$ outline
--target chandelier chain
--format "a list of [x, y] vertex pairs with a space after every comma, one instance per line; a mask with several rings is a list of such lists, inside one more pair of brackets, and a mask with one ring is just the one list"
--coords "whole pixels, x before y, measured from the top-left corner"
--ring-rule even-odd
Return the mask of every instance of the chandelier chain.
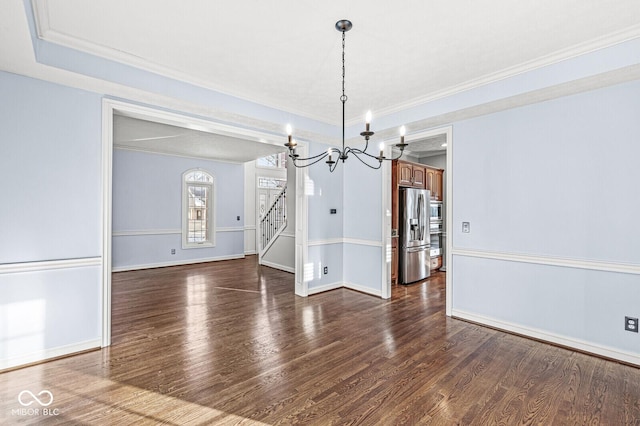
[[340, 99], [343, 104], [347, 101], [347, 97], [345, 93], [345, 33], [343, 30], [342, 35], [342, 95]]

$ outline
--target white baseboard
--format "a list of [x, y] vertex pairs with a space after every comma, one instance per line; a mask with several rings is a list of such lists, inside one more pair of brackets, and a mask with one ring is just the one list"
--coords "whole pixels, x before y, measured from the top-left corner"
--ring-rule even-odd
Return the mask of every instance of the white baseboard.
[[176, 266], [186, 265], [209, 262], [244, 258], [246, 256], [243, 254], [236, 255], [231, 255], [207, 258], [196, 259], [192, 260], [181, 260], [166, 262], [162, 262], [150, 264], [134, 265], [115, 267], [112, 268], [112, 272], [119, 272], [130, 271], [163, 267]]
[[295, 273], [295, 268], [292, 266], [281, 265], [276, 263], [265, 261], [264, 258], [261, 262], [262, 265], [270, 267], [276, 269], [291, 273]]
[[0, 359], [0, 371], [33, 363], [40, 362], [50, 359], [68, 355], [92, 349], [96, 349], [101, 347], [101, 339], [96, 339], [78, 343], [34, 352], [16, 357], [4, 359]]
[[316, 294], [319, 293], [332, 290], [337, 289], [344, 287], [342, 282], [337, 282], [333, 283], [327, 284], [321, 286], [310, 288], [308, 290], [308, 295]]
[[354, 283], [344, 282], [343, 285], [345, 288], [368, 294], [379, 297], [383, 297], [380, 289], [374, 289], [357, 284]]
[[248, 255], [256, 255], [257, 253], [257, 251], [255, 250], [244, 251], [245, 256]]
[[570, 338], [545, 331], [527, 327], [520, 325], [459, 310], [453, 309], [452, 316], [506, 331], [574, 349], [640, 366], [640, 357], [639, 355], [577, 339]]

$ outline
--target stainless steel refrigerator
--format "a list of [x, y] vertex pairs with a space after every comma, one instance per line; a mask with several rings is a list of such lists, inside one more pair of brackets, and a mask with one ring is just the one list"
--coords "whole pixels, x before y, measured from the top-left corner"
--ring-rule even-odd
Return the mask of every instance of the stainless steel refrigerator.
[[430, 244], [429, 221], [430, 205], [429, 207], [430, 194], [428, 190], [408, 188], [400, 188], [399, 211], [400, 226], [399, 269], [399, 279], [402, 284], [412, 283], [430, 276]]

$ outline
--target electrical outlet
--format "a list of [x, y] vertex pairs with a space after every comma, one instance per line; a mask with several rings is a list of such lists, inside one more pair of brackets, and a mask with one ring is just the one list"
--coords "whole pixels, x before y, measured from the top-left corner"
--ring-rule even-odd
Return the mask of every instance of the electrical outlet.
[[325, 266], [323, 271], [325, 275], [328, 274], [328, 266]]
[[470, 222], [462, 222], [462, 232], [465, 233], [470, 233]]
[[626, 316], [625, 317], [625, 330], [633, 332], [638, 333], [638, 328], [639, 322], [638, 318], [634, 318]]
[[173, 249], [172, 247], [171, 251], [171, 255], [175, 255], [176, 253], [176, 249]]

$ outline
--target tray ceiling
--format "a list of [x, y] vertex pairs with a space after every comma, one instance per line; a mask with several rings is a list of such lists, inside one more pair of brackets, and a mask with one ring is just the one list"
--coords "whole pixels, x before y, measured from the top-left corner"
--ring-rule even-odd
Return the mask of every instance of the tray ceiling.
[[606, 2], [599, 0], [552, 1], [548, 0], [473, 2], [460, 0], [442, 1], [328, 1], [292, 0], [239, 2], [229, 0], [207, 1], [104, 0], [88, 2], [84, 0], [35, 0], [39, 34], [43, 39], [129, 64], [245, 99], [333, 124], [340, 124], [341, 35], [334, 28], [335, 21], [346, 18], [355, 24], [346, 39], [347, 120], [361, 120], [366, 110], [371, 109], [375, 117], [395, 112], [429, 100], [441, 97], [636, 37], [640, 34], [640, 2], [633, 0]]
[[283, 144], [277, 145], [191, 129], [119, 115], [114, 115], [114, 125], [113, 142], [115, 148], [172, 155], [201, 158], [219, 161], [224, 161], [242, 163], [273, 154], [286, 151]]

